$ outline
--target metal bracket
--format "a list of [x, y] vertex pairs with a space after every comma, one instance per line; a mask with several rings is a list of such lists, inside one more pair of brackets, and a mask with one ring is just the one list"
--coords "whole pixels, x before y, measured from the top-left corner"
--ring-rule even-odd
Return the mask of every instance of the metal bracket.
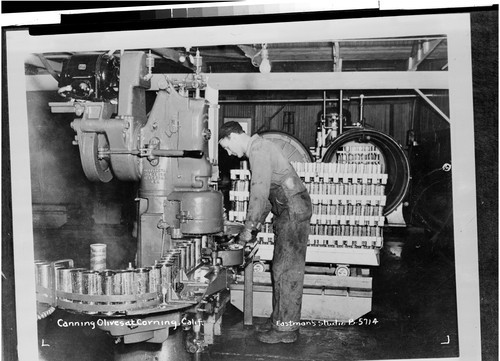
[[413, 89], [434, 109], [443, 119], [444, 119], [449, 123], [450, 123], [450, 119], [444, 112], [430, 100], [423, 92], [418, 89]]
[[416, 43], [416, 54], [412, 54], [408, 61], [408, 70], [413, 71], [417, 70], [418, 66], [433, 52], [442, 41], [444, 39], [437, 39], [433, 40], [428, 40], [421, 42]]

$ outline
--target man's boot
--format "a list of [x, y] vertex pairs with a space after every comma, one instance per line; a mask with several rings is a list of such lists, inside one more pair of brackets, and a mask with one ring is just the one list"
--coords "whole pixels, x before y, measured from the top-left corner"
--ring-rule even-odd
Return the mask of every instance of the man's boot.
[[284, 343], [291, 343], [295, 342], [298, 338], [298, 331], [278, 331], [274, 329], [267, 332], [258, 333], [257, 338], [260, 342], [271, 344]]
[[273, 327], [271, 318], [268, 318], [264, 323], [255, 325], [255, 331], [258, 332], [266, 332], [271, 331]]

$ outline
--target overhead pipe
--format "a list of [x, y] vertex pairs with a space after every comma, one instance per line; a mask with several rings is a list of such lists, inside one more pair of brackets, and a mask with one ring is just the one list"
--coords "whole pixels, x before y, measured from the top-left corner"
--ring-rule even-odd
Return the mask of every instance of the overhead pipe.
[[[288, 102], [295, 103], [316, 103], [325, 101], [324, 99], [315, 98], [313, 99], [267, 99], [247, 100], [241, 99], [219, 100], [219, 103], [279, 103]], [[417, 95], [391, 95], [369, 96], [364, 95], [363, 99], [375, 99], [408, 98], [417, 98]], [[426, 97], [442, 97], [446, 95], [440, 94], [425, 94]], [[347, 98], [350, 100], [357, 100], [361, 99], [360, 95]], [[334, 102], [341, 100], [338, 98], [328, 98], [326, 101], [330, 101]]]

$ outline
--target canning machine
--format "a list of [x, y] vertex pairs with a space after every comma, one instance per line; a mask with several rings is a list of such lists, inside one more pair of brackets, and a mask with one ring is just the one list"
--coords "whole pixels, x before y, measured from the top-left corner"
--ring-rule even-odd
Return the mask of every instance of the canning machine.
[[[211, 135], [208, 116], [208, 103], [201, 95], [205, 84], [200, 73], [201, 57], [197, 57], [197, 71], [191, 79], [176, 83], [165, 78], [160, 82], [155, 101], [150, 112], [146, 114], [146, 91], [151, 85], [153, 58], [141, 51], [126, 51], [117, 57], [110, 53], [73, 55], [62, 69], [58, 92], [66, 101], [50, 103], [52, 113], [75, 113], [78, 117], [70, 124], [76, 133], [74, 144], [78, 145], [83, 169], [88, 180], [107, 183], [114, 177], [122, 181], [138, 182], [137, 251], [136, 262], [125, 269], [106, 269], [106, 245], [98, 242], [91, 247], [90, 265], [87, 269], [75, 268], [72, 260], [36, 261], [37, 281], [37, 301], [58, 308], [99, 318], [98, 326], [115, 338], [120, 350], [115, 357], [120, 360], [140, 359], [145, 356], [161, 360], [171, 359], [182, 360], [192, 354], [197, 358], [204, 348], [214, 342], [214, 336], [220, 333], [221, 316], [229, 299], [229, 284], [233, 283], [237, 269], [246, 263], [244, 249], [233, 240], [239, 229], [238, 225], [224, 222], [223, 197], [212, 180], [212, 166], [208, 152]], [[188, 331], [183, 347], [171, 344], [169, 334], [179, 328]], [[155, 345], [146, 349], [144, 344]]]

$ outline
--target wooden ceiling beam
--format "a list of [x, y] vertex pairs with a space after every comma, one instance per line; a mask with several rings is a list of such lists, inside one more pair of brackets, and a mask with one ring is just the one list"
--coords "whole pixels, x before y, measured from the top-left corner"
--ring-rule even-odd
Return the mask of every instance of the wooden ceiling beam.
[[[220, 90], [295, 90], [350, 89], [444, 89], [448, 89], [448, 71], [421, 71], [417, 72], [399, 71], [389, 71], [367, 72], [336, 72], [306, 73], [272, 73], [268, 74], [252, 73], [215, 73], [205, 75], [210, 87]], [[38, 90], [57, 90], [57, 82], [49, 75], [37, 75], [35, 76], [26, 76], [27, 91]], [[153, 74], [151, 90], [157, 90], [159, 81], [165, 79], [164, 74]], [[182, 81], [193, 74], [167, 74], [167, 78]]]

